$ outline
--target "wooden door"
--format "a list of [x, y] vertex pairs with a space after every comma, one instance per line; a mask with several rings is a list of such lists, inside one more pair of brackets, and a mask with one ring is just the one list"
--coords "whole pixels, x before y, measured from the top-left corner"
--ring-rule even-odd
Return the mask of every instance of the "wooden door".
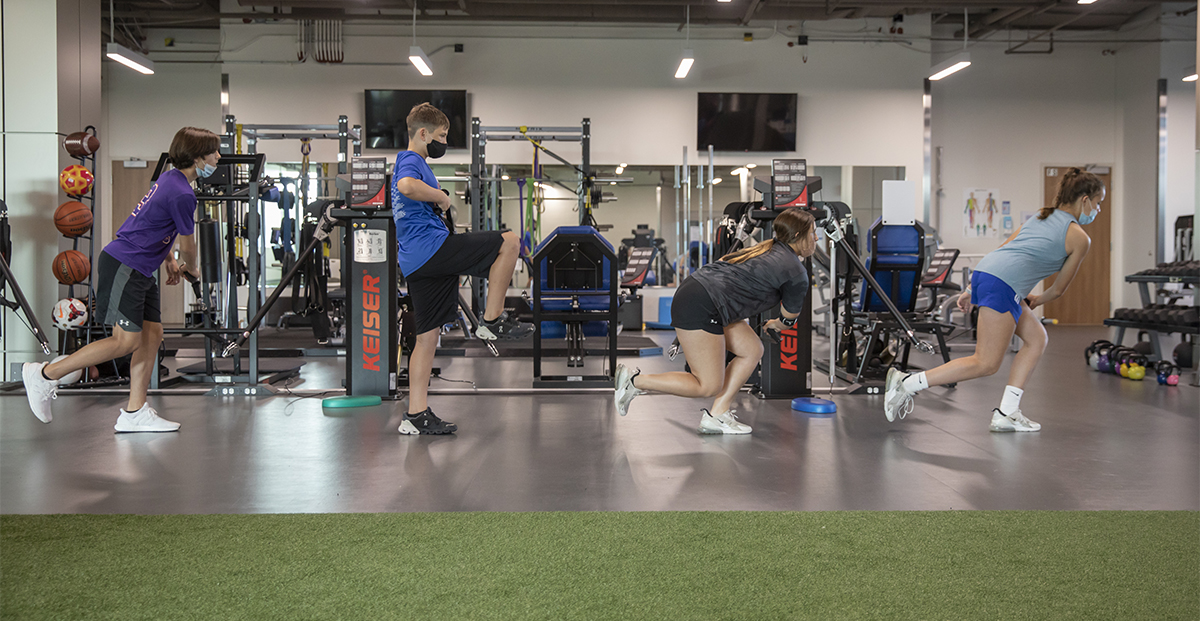
[[[1091, 239], [1090, 249], [1075, 278], [1064, 296], [1045, 305], [1043, 317], [1056, 319], [1062, 324], [1087, 325], [1099, 325], [1111, 315], [1110, 297], [1111, 216], [1110, 206], [1113, 193], [1111, 168], [1107, 167], [1094, 167], [1089, 170], [1101, 178], [1107, 189], [1105, 200], [1100, 204], [1101, 211], [1094, 222], [1083, 228]], [[1043, 202], [1046, 207], [1053, 203], [1061, 176], [1068, 167], [1045, 167], [1043, 176], [1044, 184]], [[1042, 282], [1046, 289], [1053, 284], [1058, 275], [1053, 275]]]
[[[148, 162], [148, 166], [137, 168], [127, 168], [125, 161], [112, 161], [112, 203], [110, 211], [113, 235], [117, 231], [148, 191], [152, 184], [153, 166], [154, 162]], [[163, 324], [167, 326], [183, 326], [186, 307], [183, 286], [165, 286], [165, 275], [159, 282], [161, 305], [160, 305]]]

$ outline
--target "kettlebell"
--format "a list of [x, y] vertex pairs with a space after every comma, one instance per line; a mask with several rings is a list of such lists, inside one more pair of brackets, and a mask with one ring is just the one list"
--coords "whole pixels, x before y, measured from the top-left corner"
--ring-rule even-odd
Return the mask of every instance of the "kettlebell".
[[1179, 377], [1178, 374], [1178, 369], [1171, 361], [1163, 360], [1155, 364], [1156, 378], [1159, 385], [1177, 385]]
[[1094, 370], [1099, 370], [1098, 365], [1099, 359], [1098, 350], [1101, 345], [1111, 345], [1111, 342], [1104, 340], [1098, 340], [1091, 343], [1085, 350], [1085, 363]]
[[[1149, 356], [1153, 351], [1153, 345], [1149, 339], [1151, 338], [1148, 332], [1144, 331], [1139, 331], [1137, 337], [1137, 342], [1132, 346], [1138, 353]], [[1142, 340], [1144, 336], [1147, 340]]]
[[1173, 349], [1173, 355], [1175, 363], [1179, 368], [1193, 368], [1194, 365], [1192, 344], [1185, 338]]
[[1110, 373], [1112, 369], [1110, 354], [1115, 347], [1109, 344], [1098, 346], [1097, 351], [1098, 360], [1097, 361], [1097, 371], [1104, 373]]
[[1131, 358], [1128, 374], [1128, 378], [1135, 381], [1142, 381], [1145, 377], [1147, 371], [1146, 367], [1149, 363], [1147, 357], [1141, 354], [1137, 354]]

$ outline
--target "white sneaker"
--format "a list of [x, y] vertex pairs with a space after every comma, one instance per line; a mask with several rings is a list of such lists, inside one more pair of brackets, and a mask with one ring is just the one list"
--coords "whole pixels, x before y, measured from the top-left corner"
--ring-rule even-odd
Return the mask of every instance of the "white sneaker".
[[884, 412], [888, 422], [894, 422], [897, 418], [902, 419], [913, 410], [913, 394], [904, 387], [903, 382], [906, 376], [892, 366], [888, 371], [885, 384], [886, 388], [884, 406]]
[[998, 408], [993, 410], [993, 414], [990, 426], [991, 432], [1035, 432], [1041, 430], [1041, 425], [1025, 417], [1020, 409], [1009, 415], [1005, 415]]
[[156, 411], [145, 403], [140, 409], [134, 412], [128, 412], [122, 409], [114, 428], [119, 433], [142, 432], [171, 432], [176, 431], [181, 427], [180, 423], [169, 421], [158, 416]]
[[57, 398], [57, 382], [43, 378], [42, 371], [48, 363], [29, 362], [23, 364], [22, 373], [24, 386], [29, 403], [34, 415], [43, 423], [50, 423], [52, 419], [51, 401]]
[[707, 409], [702, 409], [702, 415], [698, 431], [702, 434], [720, 434], [741, 435], [751, 433], [752, 429], [749, 425], [744, 424], [738, 421], [733, 410], [727, 411], [714, 417]]
[[618, 365], [615, 377], [615, 404], [619, 415], [625, 416], [633, 399], [644, 392], [633, 385], [633, 378], [641, 371], [632, 371], [627, 367], [623, 365]]

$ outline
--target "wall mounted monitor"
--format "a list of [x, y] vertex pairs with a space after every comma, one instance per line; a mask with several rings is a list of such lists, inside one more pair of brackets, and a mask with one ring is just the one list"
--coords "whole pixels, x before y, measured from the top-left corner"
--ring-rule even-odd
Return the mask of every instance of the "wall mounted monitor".
[[711, 143], [715, 151], [772, 152], [796, 151], [796, 136], [798, 95], [794, 93], [698, 93], [697, 136], [697, 146], [700, 151], [705, 151]]
[[446, 114], [450, 121], [450, 126], [447, 142], [450, 149], [467, 149], [467, 137], [470, 120], [467, 114], [466, 90], [365, 90], [365, 149], [406, 149], [408, 145], [406, 118], [413, 107], [424, 102], [429, 102]]

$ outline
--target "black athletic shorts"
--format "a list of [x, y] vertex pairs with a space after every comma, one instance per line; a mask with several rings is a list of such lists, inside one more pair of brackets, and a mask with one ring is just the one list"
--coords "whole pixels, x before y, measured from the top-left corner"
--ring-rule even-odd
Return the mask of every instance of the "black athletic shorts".
[[96, 320], [106, 325], [118, 326], [128, 332], [141, 332], [144, 321], [161, 323], [160, 296], [158, 284], [155, 278], [146, 276], [103, 251], [98, 260], [98, 280], [96, 290]]
[[460, 276], [487, 277], [503, 243], [502, 231], [454, 234], [447, 237], [436, 253], [423, 265], [413, 273], [405, 275], [415, 314], [416, 331], [418, 335], [436, 329], [456, 319]]
[[674, 328], [688, 330], [701, 330], [718, 335], [723, 334], [724, 325], [720, 315], [714, 303], [702, 284], [694, 278], [688, 278], [676, 291], [671, 304], [671, 324]]

